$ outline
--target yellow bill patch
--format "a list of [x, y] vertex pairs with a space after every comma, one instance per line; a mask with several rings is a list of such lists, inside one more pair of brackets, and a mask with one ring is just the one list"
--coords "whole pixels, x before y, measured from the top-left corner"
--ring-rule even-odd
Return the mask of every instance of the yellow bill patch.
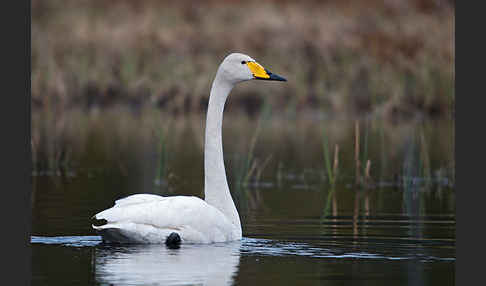
[[254, 77], [258, 78], [262, 78], [266, 79], [270, 78], [270, 77], [262, 66], [256, 62], [251, 62], [251, 61], [246, 63], [252, 73]]

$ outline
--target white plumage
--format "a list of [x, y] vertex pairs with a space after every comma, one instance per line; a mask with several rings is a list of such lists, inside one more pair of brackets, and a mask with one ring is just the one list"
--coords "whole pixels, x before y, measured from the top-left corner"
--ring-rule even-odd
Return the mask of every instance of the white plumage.
[[92, 227], [102, 235], [104, 241], [123, 243], [164, 243], [170, 234], [175, 233], [180, 237], [182, 243], [206, 243], [232, 241], [241, 239], [242, 235], [240, 219], [229, 190], [225, 172], [222, 145], [222, 125], [224, 106], [226, 99], [234, 85], [240, 82], [253, 79], [275, 80], [286, 81], [281, 77], [271, 73], [248, 56], [236, 52], [226, 57], [218, 69], [211, 89], [206, 122], [205, 139], [205, 200], [192, 196], [180, 196], [166, 197], [150, 194], [136, 194], [116, 201], [114, 206], [95, 215], [95, 219], [105, 219], [107, 224]]
[[230, 241], [240, 239], [241, 235], [222, 212], [199, 198], [191, 196], [179, 196], [167, 197], [145, 194], [138, 194], [117, 201], [114, 207], [101, 212], [96, 215], [96, 219], [105, 219], [108, 223], [99, 227], [93, 226], [96, 230], [117, 229], [120, 234], [118, 239], [106, 239], [110, 241], [114, 240], [118, 242], [126, 236], [126, 242], [145, 243], [164, 243], [168, 235], [173, 232], [177, 232], [186, 243], [205, 243]]

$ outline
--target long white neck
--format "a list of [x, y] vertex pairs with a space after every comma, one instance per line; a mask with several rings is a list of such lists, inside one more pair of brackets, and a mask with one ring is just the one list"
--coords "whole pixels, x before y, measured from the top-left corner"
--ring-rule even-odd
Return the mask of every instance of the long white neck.
[[204, 159], [205, 179], [205, 201], [218, 209], [230, 220], [241, 236], [241, 225], [239, 216], [236, 208], [231, 196], [228, 185], [226, 176], [223, 156], [222, 135], [222, 124], [224, 107], [226, 99], [234, 85], [223, 78], [218, 70], [211, 89], [206, 120]]

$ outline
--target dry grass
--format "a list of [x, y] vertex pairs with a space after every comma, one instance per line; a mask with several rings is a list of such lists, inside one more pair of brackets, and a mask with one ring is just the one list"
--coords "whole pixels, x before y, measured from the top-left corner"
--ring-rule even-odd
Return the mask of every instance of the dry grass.
[[204, 110], [211, 81], [219, 63], [230, 51], [240, 51], [251, 55], [270, 69], [290, 79], [285, 85], [269, 84], [265, 87], [250, 83], [235, 90], [231, 105], [242, 108], [251, 113], [260, 108], [265, 94], [280, 94], [271, 98], [274, 107], [283, 110], [317, 109], [342, 114], [377, 112], [396, 115], [413, 113], [418, 110], [428, 114], [450, 113], [454, 103], [454, 6], [446, 1], [304, 1], [86, 1], [32, 0], [32, 100], [34, 109], [55, 105], [67, 109], [80, 106], [88, 108], [125, 104], [136, 108], [146, 105], [153, 105], [176, 114], [183, 112], [197, 112]]

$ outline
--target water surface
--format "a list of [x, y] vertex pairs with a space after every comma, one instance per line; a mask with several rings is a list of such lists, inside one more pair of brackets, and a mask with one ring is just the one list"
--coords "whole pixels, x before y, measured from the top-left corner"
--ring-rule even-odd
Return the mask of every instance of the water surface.
[[[179, 249], [169, 249], [162, 245], [104, 245], [90, 226], [90, 216], [113, 205], [114, 200], [135, 193], [145, 192], [166, 195], [203, 195], [202, 118], [168, 122], [158, 115], [127, 117], [107, 113], [102, 117], [73, 116], [66, 119], [59, 132], [48, 131], [49, 126], [41, 128], [43, 120], [33, 121], [33, 137], [37, 147], [34, 160], [32, 204], [32, 285], [347, 285], [455, 285], [455, 206], [453, 125], [449, 122], [418, 121], [397, 125], [380, 120], [275, 120], [261, 121], [227, 117], [224, 124], [224, 150], [229, 184], [241, 217], [244, 238], [238, 242], [203, 245], [184, 245]], [[331, 155], [334, 146], [339, 145], [339, 172], [336, 184], [332, 186], [327, 174], [323, 140], [327, 140]], [[359, 124], [361, 173], [365, 172], [364, 164], [370, 159], [370, 182], [365, 185], [356, 184], [355, 146], [356, 142], [356, 124]], [[255, 170], [245, 184], [240, 184], [249, 156], [255, 163]], [[65, 152], [55, 153], [65, 143]], [[165, 137], [160, 137], [160, 130], [166, 130]]]

